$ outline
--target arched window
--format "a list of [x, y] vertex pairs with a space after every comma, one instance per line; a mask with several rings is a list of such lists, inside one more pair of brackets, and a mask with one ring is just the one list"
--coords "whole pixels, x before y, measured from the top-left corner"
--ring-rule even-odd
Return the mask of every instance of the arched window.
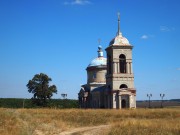
[[121, 84], [120, 87], [120, 89], [127, 88], [129, 87], [125, 84]]
[[108, 73], [111, 74], [112, 73], [111, 69], [112, 71], [111, 62], [111, 57], [112, 56], [108, 55]]
[[119, 57], [119, 63], [120, 73], [126, 73], [126, 56], [123, 54], [122, 53]]

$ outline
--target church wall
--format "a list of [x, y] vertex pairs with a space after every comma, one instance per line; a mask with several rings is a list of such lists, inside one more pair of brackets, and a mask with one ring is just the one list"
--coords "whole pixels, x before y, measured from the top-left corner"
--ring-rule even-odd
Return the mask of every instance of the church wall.
[[[120, 86], [123, 84], [125, 84], [129, 87], [127, 88], [134, 88], [134, 82], [132, 78], [114, 78], [112, 84], [113, 82], [112, 89], [115, 90], [120, 90]], [[128, 81], [128, 79], [129, 79], [129, 80]]]
[[115, 74], [117, 75], [113, 75], [113, 78], [109, 77], [107, 79], [107, 85], [110, 85], [113, 91], [114, 90], [120, 90], [120, 86], [123, 84], [125, 84], [129, 87], [127, 88], [134, 88], [134, 79], [133, 75], [121, 74], [122, 75], [118, 74]]
[[116, 59], [120, 60], [119, 59], [119, 55], [121, 54], [124, 54], [126, 57], [126, 59], [131, 59], [132, 61], [132, 50], [130, 49], [114, 49], [113, 52], [113, 60]]
[[130, 98], [130, 108], [136, 108], [136, 96], [135, 95], [131, 95]]
[[88, 84], [91, 83], [95, 82], [100, 83], [105, 83], [106, 81], [106, 76], [105, 78], [106, 74], [106, 71], [107, 73], [106, 69], [97, 69], [95, 70], [87, 71], [88, 77], [88, 81], [87, 82]]
[[91, 103], [92, 101], [91, 105], [92, 103], [92, 108], [100, 108], [101, 103], [100, 94], [99, 92], [95, 92], [91, 93], [92, 95], [92, 100]]

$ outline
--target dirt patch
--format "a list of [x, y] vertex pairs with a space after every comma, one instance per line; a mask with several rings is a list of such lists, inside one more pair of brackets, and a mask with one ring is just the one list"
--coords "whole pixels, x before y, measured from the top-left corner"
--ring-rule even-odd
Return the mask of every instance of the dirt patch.
[[59, 134], [57, 135], [98, 135], [102, 134], [103, 130], [108, 128], [111, 126], [109, 125], [99, 125], [101, 126], [86, 127], [77, 128], [62, 132]]
[[52, 132], [50, 131], [47, 133], [40, 130], [35, 130], [34, 134], [32, 135], [51, 135], [49, 134], [54, 135], [102, 135], [104, 131], [105, 130], [109, 128], [111, 126], [109, 125], [99, 125], [101, 126], [86, 127], [82, 127], [78, 128], [70, 129], [66, 131], [60, 132], [60, 130], [55, 132], [56, 131]]

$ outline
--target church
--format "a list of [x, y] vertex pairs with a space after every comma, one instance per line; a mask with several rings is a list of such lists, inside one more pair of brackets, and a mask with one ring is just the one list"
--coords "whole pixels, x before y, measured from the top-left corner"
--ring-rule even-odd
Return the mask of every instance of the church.
[[136, 90], [134, 86], [134, 77], [132, 63], [132, 51], [133, 47], [129, 42], [122, 34], [120, 30], [120, 15], [118, 15], [118, 27], [116, 36], [110, 41], [109, 46], [105, 49], [107, 58], [105, 58], [103, 54], [103, 50], [101, 46], [98, 47], [98, 57], [92, 60], [86, 69], [87, 73], [87, 84], [82, 85], [80, 90], [78, 94], [79, 104], [80, 108], [106, 108], [113, 109], [132, 108], [136, 108]]

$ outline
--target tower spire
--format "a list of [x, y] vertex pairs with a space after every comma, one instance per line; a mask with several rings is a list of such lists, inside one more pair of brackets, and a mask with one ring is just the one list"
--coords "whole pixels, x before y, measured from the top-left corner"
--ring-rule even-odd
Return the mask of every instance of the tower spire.
[[122, 34], [120, 30], [120, 12], [118, 12], [118, 29], [117, 36]]

